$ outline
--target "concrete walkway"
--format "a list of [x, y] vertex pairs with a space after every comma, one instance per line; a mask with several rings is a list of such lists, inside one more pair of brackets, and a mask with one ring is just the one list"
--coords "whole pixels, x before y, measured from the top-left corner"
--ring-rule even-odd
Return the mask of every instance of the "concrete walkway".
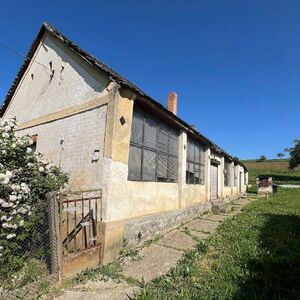
[[130, 258], [130, 256], [122, 260], [122, 269], [118, 280], [109, 279], [106, 281], [88, 281], [87, 283], [78, 285], [70, 289], [62, 291], [61, 295], [55, 298], [61, 300], [83, 300], [87, 299], [92, 300], [118, 300], [129, 299], [139, 292], [139, 283], [146, 283], [161, 275], [166, 274], [170, 269], [176, 265], [186, 251], [193, 248], [199, 240], [204, 240], [216, 231], [218, 225], [226, 219], [235, 215], [241, 212], [241, 208], [252, 200], [251, 196], [242, 196], [233, 203], [233, 210], [227, 213], [221, 214], [207, 214], [183, 224], [165, 235], [157, 241], [149, 245], [142, 248], [135, 257]]
[[287, 188], [300, 188], [300, 185], [296, 184], [282, 184], [277, 186], [280, 186], [278, 187]]

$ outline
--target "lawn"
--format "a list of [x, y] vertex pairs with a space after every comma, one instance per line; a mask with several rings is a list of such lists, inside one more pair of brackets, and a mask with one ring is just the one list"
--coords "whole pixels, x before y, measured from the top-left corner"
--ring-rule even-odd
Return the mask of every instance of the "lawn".
[[136, 299], [261, 299], [300, 299], [300, 189], [279, 189], [278, 193], [270, 197], [256, 200], [246, 206], [243, 213], [225, 221], [208, 241], [198, 243], [197, 248], [188, 252], [175, 268], [166, 275], [156, 279], [152, 282], [148, 283]]
[[264, 161], [250, 160], [243, 161], [249, 170], [249, 183], [254, 184], [256, 183], [256, 177], [259, 175], [267, 175], [271, 176], [276, 184], [300, 184], [300, 166], [294, 170], [288, 170], [288, 160], [284, 159], [276, 159], [274, 160], [268, 160]]

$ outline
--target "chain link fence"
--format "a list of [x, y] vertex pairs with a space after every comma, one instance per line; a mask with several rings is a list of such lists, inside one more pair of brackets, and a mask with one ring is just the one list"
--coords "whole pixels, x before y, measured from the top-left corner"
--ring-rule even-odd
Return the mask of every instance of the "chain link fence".
[[27, 228], [23, 231], [22, 235], [10, 242], [9, 252], [5, 253], [0, 268], [0, 299], [6, 300], [25, 299], [38, 299], [42, 298], [46, 299], [56, 287], [61, 277], [60, 273], [61, 257], [59, 230], [59, 205], [57, 195], [50, 193], [47, 197], [47, 202], [40, 207], [41, 211], [35, 217], [34, 225]]

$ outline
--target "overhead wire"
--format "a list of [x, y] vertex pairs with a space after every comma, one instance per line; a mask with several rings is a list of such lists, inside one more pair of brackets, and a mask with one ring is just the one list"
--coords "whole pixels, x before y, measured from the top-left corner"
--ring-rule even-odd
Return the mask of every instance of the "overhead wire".
[[50, 74], [48, 75], [52, 74], [52, 70], [48, 67], [41, 63], [25, 55], [24, 55], [11, 47], [8, 46], [0, 41], [0, 45], [1, 47], [6, 49], [10, 51], [19, 56], [29, 60], [42, 66], [44, 67], [42, 68], [46, 68], [45, 69], [50, 71]]

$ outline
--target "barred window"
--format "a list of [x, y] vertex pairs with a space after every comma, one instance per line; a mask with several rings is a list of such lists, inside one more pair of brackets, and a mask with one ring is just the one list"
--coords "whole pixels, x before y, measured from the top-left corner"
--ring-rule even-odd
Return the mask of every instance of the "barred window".
[[135, 109], [133, 115], [129, 156], [129, 168], [128, 179], [133, 180], [152, 181], [177, 182], [178, 176], [178, 131], [169, 127], [157, 120], [140, 111]]
[[230, 178], [231, 174], [231, 166], [230, 162], [229, 162], [225, 160], [224, 169], [224, 186], [227, 186], [225, 187], [231, 186], [231, 182]]
[[186, 183], [189, 184], [204, 184], [205, 176], [205, 167], [204, 146], [190, 139], [188, 139], [187, 146], [187, 157], [186, 178]]

